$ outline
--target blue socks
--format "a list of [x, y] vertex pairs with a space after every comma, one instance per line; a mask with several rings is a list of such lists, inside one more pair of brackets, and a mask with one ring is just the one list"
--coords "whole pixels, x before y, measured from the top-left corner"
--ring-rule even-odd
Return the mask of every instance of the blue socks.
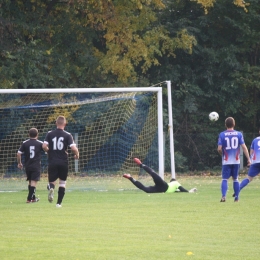
[[228, 187], [227, 180], [225, 179], [223, 179], [221, 185], [221, 187], [222, 197], [226, 197], [226, 195]]
[[[246, 186], [247, 186], [250, 181], [248, 181], [250, 180], [246, 178], [239, 184], [238, 180], [234, 181], [233, 182], [234, 195], [233, 195], [235, 198], [235, 200], [238, 200], [239, 194], [242, 189]], [[226, 197], [226, 195], [228, 187], [228, 181], [225, 179], [223, 179], [221, 185], [221, 187], [222, 197]]]
[[250, 180], [246, 178], [246, 179], [243, 180], [240, 184], [240, 190], [244, 188], [244, 187], [248, 185], [249, 181]]
[[233, 181], [233, 187], [235, 195], [235, 200], [238, 199], [239, 194], [240, 190], [240, 186], [238, 181], [236, 180], [237, 181]]

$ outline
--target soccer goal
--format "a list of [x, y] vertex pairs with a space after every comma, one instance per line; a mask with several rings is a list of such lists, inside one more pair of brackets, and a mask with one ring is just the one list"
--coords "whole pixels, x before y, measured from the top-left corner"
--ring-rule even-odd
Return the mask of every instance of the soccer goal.
[[[60, 115], [64, 115], [68, 121], [65, 130], [72, 134], [80, 152], [80, 160], [74, 160], [73, 155], [69, 152], [69, 174], [90, 175], [117, 174], [127, 173], [138, 174], [139, 168], [133, 162], [133, 157], [138, 157], [146, 164], [157, 170], [160, 176], [164, 177], [164, 167], [162, 87], [139, 87], [137, 88], [95, 88], [55, 89], [0, 89], [0, 108], [1, 118], [0, 143], [1, 173], [3, 177], [20, 172], [17, 168], [16, 153], [22, 141], [28, 139], [28, 130], [33, 127], [37, 128], [39, 132], [39, 140], [43, 141], [47, 132], [56, 128], [55, 119]], [[47, 173], [47, 157], [43, 153], [42, 166], [42, 171]]]

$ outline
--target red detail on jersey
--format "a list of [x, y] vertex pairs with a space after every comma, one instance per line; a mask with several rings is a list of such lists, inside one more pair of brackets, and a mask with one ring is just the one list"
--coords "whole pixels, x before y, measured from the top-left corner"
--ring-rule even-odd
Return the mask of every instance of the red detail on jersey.
[[240, 151], [238, 150], [236, 154], [236, 160], [239, 160], [240, 155]]
[[224, 161], [227, 161], [228, 159], [228, 154], [224, 149]]

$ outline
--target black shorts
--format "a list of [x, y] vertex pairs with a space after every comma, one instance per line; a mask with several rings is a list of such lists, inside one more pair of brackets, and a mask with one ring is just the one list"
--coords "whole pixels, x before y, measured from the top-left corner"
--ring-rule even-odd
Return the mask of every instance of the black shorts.
[[53, 182], [57, 180], [58, 179], [65, 181], [66, 181], [68, 174], [68, 164], [64, 163], [65, 164], [49, 164], [48, 167], [48, 178], [49, 182]]
[[40, 179], [40, 170], [26, 170], [27, 181], [32, 181], [30, 180], [35, 181], [39, 181]]

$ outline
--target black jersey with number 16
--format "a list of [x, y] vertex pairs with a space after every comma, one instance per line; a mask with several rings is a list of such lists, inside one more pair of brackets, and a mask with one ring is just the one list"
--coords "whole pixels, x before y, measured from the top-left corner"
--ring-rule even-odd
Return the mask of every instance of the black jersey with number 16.
[[67, 163], [68, 161], [68, 147], [70, 147], [74, 145], [76, 145], [71, 134], [61, 129], [54, 129], [56, 130], [49, 131], [46, 136], [44, 142], [44, 143], [48, 144], [49, 149], [48, 154], [48, 159], [49, 163]]

